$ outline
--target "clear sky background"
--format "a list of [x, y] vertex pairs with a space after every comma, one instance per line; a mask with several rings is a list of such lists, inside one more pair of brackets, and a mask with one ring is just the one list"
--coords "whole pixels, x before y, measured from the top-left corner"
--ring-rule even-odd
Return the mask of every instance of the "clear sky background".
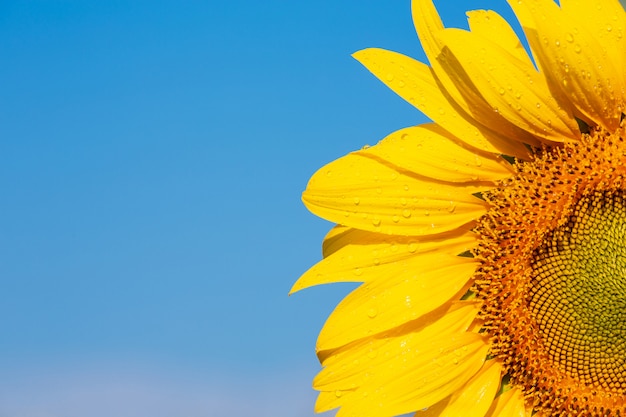
[[[426, 121], [423, 116], [384, 87], [349, 55], [367, 46], [383, 47], [424, 59], [412, 25], [409, 0], [232, 1], [123, 0], [7, 0], [0, 2], [0, 417], [221, 417], [312, 417], [315, 395], [310, 382], [319, 368], [314, 352], [315, 338], [327, 315], [351, 285], [325, 286], [286, 296], [295, 279], [321, 257], [321, 240], [332, 225], [309, 214], [299, 200], [309, 177], [324, 164], [348, 152], [376, 142], [394, 130]], [[512, 16], [505, 1], [441, 1], [436, 2], [448, 26], [465, 26], [465, 9], [492, 8]]]

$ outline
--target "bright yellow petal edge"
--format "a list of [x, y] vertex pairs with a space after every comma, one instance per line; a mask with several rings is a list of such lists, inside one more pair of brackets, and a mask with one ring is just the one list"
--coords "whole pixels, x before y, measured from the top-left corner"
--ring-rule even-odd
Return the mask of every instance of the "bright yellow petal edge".
[[[619, 364], [609, 368], [593, 358], [575, 359], [573, 363], [590, 369], [573, 368], [566, 352], [587, 355], [569, 342], [580, 320], [556, 331], [542, 321], [560, 301], [545, 293], [536, 277], [552, 276], [544, 268], [563, 264], [558, 257], [563, 244], [555, 238], [579, 231], [574, 223], [588, 224], [587, 206], [605, 205], [619, 213], [626, 198], [626, 144], [621, 124], [626, 98], [626, 14], [617, 0], [561, 0], [559, 6], [551, 0], [509, 0], [530, 45], [532, 59], [508, 23], [494, 11], [468, 11], [469, 31], [444, 27], [431, 0], [413, 0], [412, 11], [415, 26], [430, 66], [398, 53], [379, 49], [366, 49], [353, 56], [388, 87], [434, 122], [399, 130], [372, 147], [353, 152], [325, 166], [313, 175], [302, 198], [310, 212], [338, 224], [324, 240], [324, 258], [297, 281], [291, 293], [315, 285], [344, 281], [363, 283], [337, 306], [319, 335], [316, 352], [324, 368], [313, 382], [319, 393], [316, 412], [338, 408], [337, 417], [388, 417], [413, 412], [418, 416], [504, 416], [561, 415], [594, 416], [626, 415], [626, 363], [619, 365], [626, 354], [618, 327], [615, 338], [601, 334], [601, 341]], [[562, 348], [550, 337], [566, 341]], [[607, 225], [610, 234], [621, 225]]]

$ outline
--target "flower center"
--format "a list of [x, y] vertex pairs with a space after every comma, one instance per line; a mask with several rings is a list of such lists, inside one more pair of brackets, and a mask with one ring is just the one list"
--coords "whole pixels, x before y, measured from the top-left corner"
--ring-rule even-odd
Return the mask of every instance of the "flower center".
[[484, 303], [480, 316], [482, 327], [491, 337], [491, 354], [502, 361], [513, 385], [520, 387], [528, 398], [533, 398], [535, 409], [544, 411], [546, 415], [626, 415], [626, 162], [626, 136], [621, 128], [612, 133], [597, 129], [582, 136], [580, 141], [569, 142], [538, 152], [532, 160], [516, 163], [516, 176], [484, 195], [490, 206], [488, 213], [479, 220], [476, 230], [480, 238], [475, 254], [481, 262], [475, 277], [473, 290]]
[[626, 389], [626, 202], [622, 191], [610, 192], [596, 192], [577, 202], [567, 223], [553, 231], [534, 252], [531, 263], [532, 272], [528, 297], [528, 305], [536, 322], [545, 348], [554, 365], [584, 384], [609, 389]]

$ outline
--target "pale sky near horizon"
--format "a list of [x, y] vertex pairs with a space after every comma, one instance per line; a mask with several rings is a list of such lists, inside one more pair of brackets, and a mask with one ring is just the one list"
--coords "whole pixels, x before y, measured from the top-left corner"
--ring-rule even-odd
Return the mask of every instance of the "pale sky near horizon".
[[[411, 22], [410, 0], [282, 1], [134, 1], [37, 0], [0, 2], [0, 51], [4, 64], [0, 68], [0, 208], [0, 417], [142, 417], [201, 416], [312, 417], [315, 395], [310, 382], [319, 368], [314, 349], [316, 336], [331, 308], [354, 286], [343, 284], [312, 289], [286, 296], [298, 276], [320, 259], [322, 238], [332, 225], [308, 213], [299, 200], [308, 178], [326, 163], [366, 144], [372, 145], [394, 130], [427, 121], [420, 113], [392, 93], [349, 56], [365, 47], [383, 47], [425, 60]], [[435, 2], [448, 26], [465, 26], [465, 9], [491, 8], [513, 17], [505, 1], [439, 1]]]

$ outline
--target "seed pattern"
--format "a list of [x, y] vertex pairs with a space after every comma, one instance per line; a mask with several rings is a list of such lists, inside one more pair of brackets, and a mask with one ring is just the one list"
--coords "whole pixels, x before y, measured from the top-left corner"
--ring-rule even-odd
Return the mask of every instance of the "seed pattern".
[[622, 127], [613, 133], [597, 129], [582, 135], [581, 140], [564, 143], [562, 147], [547, 147], [536, 152], [533, 161], [516, 163], [517, 174], [488, 193], [482, 194], [491, 207], [478, 223], [479, 247], [473, 252], [480, 262], [473, 290], [484, 303], [480, 316], [485, 330], [491, 337], [491, 354], [501, 358], [512, 384], [520, 386], [531, 405], [549, 415], [573, 416], [582, 414], [592, 416], [626, 415], [626, 337], [626, 326], [623, 319], [626, 312], [625, 267], [623, 242], [626, 235], [626, 166], [626, 145]]

